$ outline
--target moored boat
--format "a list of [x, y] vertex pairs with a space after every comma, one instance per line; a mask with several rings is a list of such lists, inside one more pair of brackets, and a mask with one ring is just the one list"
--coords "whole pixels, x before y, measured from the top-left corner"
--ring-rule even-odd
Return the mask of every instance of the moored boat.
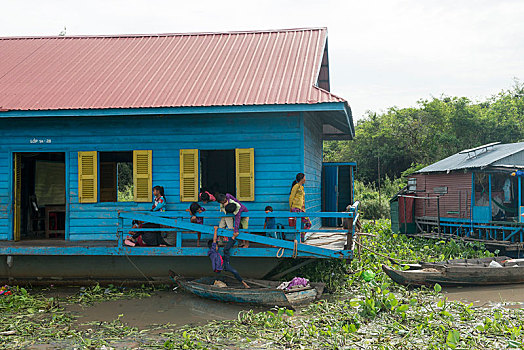
[[[179, 286], [188, 292], [204, 298], [225, 302], [242, 303], [272, 307], [276, 306], [281, 307], [292, 308], [310, 303], [317, 299], [322, 295], [324, 288], [324, 283], [310, 283], [307, 287], [294, 288], [290, 290], [276, 289], [280, 282], [264, 280], [245, 280], [252, 288], [243, 288], [237, 281], [224, 276], [220, 276], [204, 277], [196, 279], [188, 279], [179, 277], [170, 271], [170, 278]], [[214, 285], [216, 281], [220, 281], [226, 284], [226, 287]]]
[[452, 260], [443, 262], [429, 263], [423, 263], [412, 265], [408, 265], [409, 270], [398, 270], [382, 264], [383, 271], [395, 282], [403, 285], [422, 286], [430, 286], [437, 283], [441, 285], [449, 286], [513, 284], [524, 283], [524, 259], [512, 259], [505, 257], [499, 257], [495, 258], [471, 259]]

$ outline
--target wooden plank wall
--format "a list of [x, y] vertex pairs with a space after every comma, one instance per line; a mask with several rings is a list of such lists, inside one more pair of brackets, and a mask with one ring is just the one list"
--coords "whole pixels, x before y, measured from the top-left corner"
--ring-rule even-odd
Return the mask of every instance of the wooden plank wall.
[[10, 169], [11, 169], [10, 161], [8, 152], [0, 152], [0, 240], [4, 240], [8, 238], [9, 222], [10, 201], [9, 190], [9, 181], [8, 183]]
[[[421, 196], [436, 197], [434, 189], [438, 187], [447, 187], [447, 194], [440, 195], [440, 209], [441, 217], [449, 218], [470, 219], [471, 199], [471, 182], [472, 176], [470, 172], [466, 173], [462, 172], [456, 172], [448, 174], [444, 173], [426, 174], [418, 174], [413, 177], [417, 177], [417, 196]], [[437, 217], [437, 205], [436, 200], [415, 199], [415, 216], [419, 217], [424, 216]], [[424, 202], [426, 202], [425, 207], [425, 214], [424, 211]]]
[[[306, 194], [306, 211], [320, 212], [322, 209], [322, 193], [321, 189], [322, 183], [322, 168], [323, 152], [322, 129], [322, 124], [319, 118], [315, 117], [315, 115], [310, 113], [304, 113], [304, 173], [306, 176], [305, 190]], [[316, 218], [312, 220], [313, 229], [321, 226], [321, 218]]]
[[[255, 148], [255, 201], [243, 203], [251, 210], [263, 210], [266, 205], [272, 205], [275, 210], [289, 210], [288, 202], [290, 186], [296, 174], [304, 169], [301, 115], [274, 114], [239, 114], [224, 116], [202, 115], [180, 116], [119, 117], [49, 118], [32, 119], [30, 123], [25, 119], [10, 119], [2, 120], [0, 131], [4, 137], [0, 141], [0, 239], [8, 239], [8, 205], [11, 196], [8, 189], [9, 175], [9, 152], [66, 152], [69, 162], [68, 175], [70, 204], [69, 223], [71, 240], [103, 240], [116, 238], [117, 210], [143, 210], [152, 208], [150, 203], [97, 203], [87, 204], [78, 202], [78, 151], [129, 151], [137, 149], [153, 149], [153, 185], [164, 186], [169, 210], [186, 210], [190, 203], [179, 203], [179, 149], [216, 149]], [[308, 208], [314, 209], [320, 206], [320, 182], [321, 142], [316, 135], [307, 137], [308, 144], [320, 148], [308, 156], [309, 171]], [[51, 138], [50, 144], [30, 144], [32, 138]], [[262, 227], [263, 221], [252, 219], [249, 227]], [[207, 210], [218, 210], [217, 203], [210, 203]]]

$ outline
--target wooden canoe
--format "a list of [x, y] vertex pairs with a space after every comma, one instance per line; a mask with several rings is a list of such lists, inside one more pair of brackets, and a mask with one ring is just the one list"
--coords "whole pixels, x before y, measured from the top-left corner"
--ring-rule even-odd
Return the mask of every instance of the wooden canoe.
[[[381, 265], [383, 270], [394, 282], [404, 285], [420, 286], [424, 285], [429, 286], [433, 285], [437, 283], [444, 286], [489, 285], [524, 283], [524, 263], [520, 262], [520, 265], [514, 261], [506, 259], [496, 259], [490, 258], [477, 261], [455, 261], [452, 263], [431, 263], [423, 264], [418, 268], [406, 270], [397, 270], [385, 265]], [[489, 264], [495, 260], [503, 267], [489, 267]]]
[[[215, 300], [223, 302], [242, 303], [271, 307], [281, 307], [292, 308], [310, 303], [317, 299], [322, 295], [324, 288], [324, 283], [312, 283], [307, 287], [295, 289], [288, 291], [275, 288], [281, 283], [276, 281], [258, 280], [245, 280], [252, 287], [248, 289], [240, 285], [237, 281], [224, 276], [205, 277], [192, 280], [171, 275], [172, 280], [179, 286], [188, 292], [203, 298]], [[217, 279], [227, 284], [225, 288], [212, 285]]]

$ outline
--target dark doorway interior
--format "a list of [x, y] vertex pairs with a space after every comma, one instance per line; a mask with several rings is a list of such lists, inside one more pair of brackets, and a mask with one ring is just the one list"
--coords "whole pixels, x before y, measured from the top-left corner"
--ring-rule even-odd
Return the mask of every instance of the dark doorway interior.
[[213, 194], [218, 193], [229, 193], [236, 196], [236, 175], [235, 150], [200, 150], [201, 168], [201, 187]]
[[24, 239], [65, 238], [65, 206], [66, 200], [65, 177], [65, 154], [57, 152], [46, 152], [44, 153], [20, 153], [21, 167], [21, 197], [20, 218], [21, 222], [20, 229], [20, 238]]

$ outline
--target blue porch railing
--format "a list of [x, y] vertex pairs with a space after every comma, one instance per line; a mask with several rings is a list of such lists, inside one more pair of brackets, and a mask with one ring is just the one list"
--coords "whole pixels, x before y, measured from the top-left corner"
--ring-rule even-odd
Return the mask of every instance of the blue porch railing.
[[[466, 237], [484, 240], [519, 242], [524, 242], [524, 223], [508, 222], [498, 222], [494, 221], [486, 222], [479, 222], [466, 219], [440, 218], [441, 233], [454, 235], [460, 237]], [[428, 231], [435, 230], [438, 224], [436, 223], [425, 223], [424, 226], [428, 226], [430, 227]]]
[[[250, 219], [271, 217], [284, 219], [289, 218], [296, 218], [297, 224], [295, 228], [274, 229], [252, 228], [239, 231], [238, 239], [258, 243], [257, 247], [237, 249], [232, 249], [232, 256], [271, 257], [277, 256], [288, 257], [342, 258], [352, 258], [352, 244], [355, 233], [355, 225], [359, 216], [358, 211], [359, 203], [357, 202], [346, 212], [319, 212], [297, 213], [278, 211], [267, 214], [263, 211], [250, 211], [247, 215]], [[207, 247], [195, 247], [194, 242], [197, 238], [197, 232], [201, 232], [201, 239], [205, 241], [213, 237], [215, 226], [208, 223], [213, 222], [218, 226], [220, 218], [227, 216], [218, 211], [208, 211], [197, 215], [205, 218], [203, 225], [190, 222], [190, 214], [186, 211], [147, 212], [141, 211], [126, 211], [119, 213], [117, 236], [118, 248], [127, 251], [137, 252], [143, 249], [148, 250], [154, 249], [154, 251], [163, 255], [202, 256], [207, 255]], [[323, 228], [307, 230], [303, 229], [300, 224], [302, 217], [319, 218], [341, 218], [345, 223], [346, 241], [341, 249], [337, 250], [309, 244], [300, 240], [301, 234], [309, 232], [320, 233], [342, 233], [341, 229], [333, 228]], [[175, 245], [170, 247], [138, 248], [130, 248], [123, 245], [124, 237], [130, 233], [140, 231], [152, 231], [175, 232]], [[161, 228], [131, 228], [132, 220], [136, 220], [161, 225]], [[293, 240], [278, 239], [268, 235], [277, 231], [293, 237]], [[217, 229], [218, 236], [232, 237], [233, 231], [228, 229]]]

